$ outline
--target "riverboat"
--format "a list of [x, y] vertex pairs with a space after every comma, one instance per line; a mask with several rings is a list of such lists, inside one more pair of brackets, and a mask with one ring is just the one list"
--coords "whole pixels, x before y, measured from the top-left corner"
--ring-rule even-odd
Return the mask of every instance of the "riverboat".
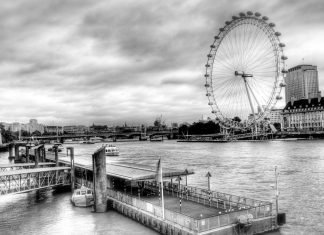
[[83, 140], [81, 139], [75, 138], [77, 139], [67, 139], [63, 142], [66, 144], [78, 144], [83, 143]]
[[119, 150], [116, 146], [112, 145], [103, 145], [104, 148], [105, 146], [105, 155], [108, 156], [118, 156], [119, 154]]
[[81, 207], [88, 207], [93, 205], [94, 203], [93, 193], [92, 189], [83, 186], [79, 189], [76, 189], [73, 194], [71, 198], [71, 201], [74, 206]]
[[57, 143], [52, 146], [53, 147], [48, 148], [48, 151], [54, 152], [55, 150], [56, 147], [58, 151], [58, 152], [62, 152], [64, 149], [63, 145], [61, 143]]
[[84, 144], [93, 144], [102, 142], [104, 140], [100, 137], [91, 137], [89, 140], [81, 142]]

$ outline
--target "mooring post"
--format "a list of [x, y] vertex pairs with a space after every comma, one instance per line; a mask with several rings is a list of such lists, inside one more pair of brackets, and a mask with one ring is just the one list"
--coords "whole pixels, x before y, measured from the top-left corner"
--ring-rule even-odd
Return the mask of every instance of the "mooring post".
[[44, 144], [42, 148], [43, 154], [43, 161], [46, 162], [46, 151], [45, 146]]
[[19, 146], [17, 143], [14, 147], [15, 155], [15, 162], [18, 162], [20, 160], [19, 151]]
[[55, 160], [55, 164], [57, 164], [54, 166], [58, 167], [59, 166], [58, 155], [58, 148], [56, 147], [54, 147]]
[[106, 212], [107, 208], [107, 182], [106, 163], [105, 148], [104, 146], [99, 149], [92, 155], [93, 163], [93, 171], [94, 203], [94, 212]]
[[29, 163], [29, 148], [30, 150], [29, 146], [25, 146], [26, 156], [26, 162]]
[[14, 144], [12, 143], [10, 143], [8, 147], [9, 155], [9, 159], [15, 158], [14, 157], [13, 153], [14, 149]]
[[74, 161], [74, 147], [68, 147], [67, 150], [67, 155], [70, 151], [71, 168], [71, 189], [72, 193], [74, 192], [75, 184], [75, 176]]
[[39, 148], [35, 148], [34, 152], [35, 156], [35, 168], [38, 168], [39, 158]]

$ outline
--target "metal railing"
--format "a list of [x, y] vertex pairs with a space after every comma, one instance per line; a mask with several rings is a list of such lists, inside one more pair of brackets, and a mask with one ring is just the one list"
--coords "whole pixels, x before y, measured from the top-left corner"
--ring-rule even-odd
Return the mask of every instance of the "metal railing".
[[[224, 204], [218, 201], [218, 205], [222, 206], [226, 205], [227, 210], [218, 215], [198, 218], [194, 218], [184, 214], [165, 209], [165, 219], [188, 229], [200, 232], [209, 230], [232, 224], [236, 224], [239, 216], [244, 215], [252, 214], [254, 219], [266, 218], [272, 216], [272, 203], [264, 202], [258, 200], [243, 198], [248, 204], [239, 203], [234, 201], [233, 199], [242, 200], [242, 197], [216, 192], [212, 192], [214, 197], [217, 195], [219, 200], [223, 200]], [[108, 189], [108, 196], [122, 202], [144, 211], [152, 214], [162, 219], [162, 208], [159, 206], [138, 198], [112, 189]], [[204, 196], [200, 196], [205, 193], [204, 189], [190, 187], [191, 192], [195, 192], [187, 197], [196, 203], [198, 195], [200, 198], [200, 202], [202, 202], [202, 197], [207, 198]], [[154, 183], [147, 183], [144, 187], [151, 190], [158, 195], [158, 188], [154, 187]], [[181, 196], [180, 192], [173, 191], [174, 194], [186, 200], [186, 196]], [[233, 209], [229, 211], [229, 205], [243, 206], [247, 207], [240, 207], [240, 209], [232, 207]], [[165, 185], [164, 190], [169, 192], [168, 185]], [[225, 199], [231, 203], [227, 204], [224, 199]], [[213, 202], [217, 202], [213, 197]], [[231, 200], [227, 199], [231, 196]], [[215, 207], [216, 204], [211, 204]]]
[[[162, 209], [161, 207], [148, 202], [142, 199], [139, 199], [130, 195], [128, 195], [112, 189], [107, 189], [107, 195], [110, 197], [139, 209], [148, 212], [157, 217], [162, 218]], [[175, 223], [183, 227], [187, 228], [191, 230], [196, 230], [197, 232], [197, 224], [195, 219], [191, 217], [182, 214], [166, 209], [165, 210], [165, 220], [167, 220], [173, 223]]]

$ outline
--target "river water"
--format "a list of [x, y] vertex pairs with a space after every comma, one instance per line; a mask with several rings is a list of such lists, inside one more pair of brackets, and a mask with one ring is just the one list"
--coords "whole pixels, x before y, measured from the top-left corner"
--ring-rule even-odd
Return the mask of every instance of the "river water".
[[[207, 180], [205, 176], [208, 171], [212, 174], [211, 183], [212, 190], [275, 202], [275, 193], [273, 187], [275, 182], [274, 167], [277, 166], [280, 173], [279, 178], [279, 188], [280, 192], [279, 207], [282, 212], [286, 212], [287, 224], [282, 227], [280, 234], [324, 234], [324, 140], [310, 140], [306, 141], [279, 141], [257, 142], [209, 143], [179, 143], [175, 141], [153, 142], [119, 142], [113, 143], [119, 147], [121, 153], [119, 157], [110, 158], [111, 161], [131, 162], [155, 165], [160, 156], [164, 166], [182, 169], [193, 169], [196, 173], [188, 177], [188, 185], [207, 187]], [[91, 209], [77, 208], [72, 206], [70, 202], [71, 193], [50, 191], [40, 197], [35, 192], [0, 197], [0, 234], [119, 234], [123, 235], [136, 234], [156, 234], [155, 232], [113, 211], [101, 214], [91, 213]], [[99, 145], [75, 145], [75, 162], [91, 164], [91, 155]], [[8, 163], [8, 153], [0, 153], [0, 163]]]

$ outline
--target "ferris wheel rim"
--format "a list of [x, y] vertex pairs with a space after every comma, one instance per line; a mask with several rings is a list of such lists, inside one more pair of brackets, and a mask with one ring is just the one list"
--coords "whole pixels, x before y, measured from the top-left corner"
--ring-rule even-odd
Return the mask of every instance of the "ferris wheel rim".
[[239, 121], [229, 119], [218, 106], [217, 102], [215, 99], [213, 87], [213, 70], [217, 51], [225, 37], [234, 29], [244, 24], [248, 24], [253, 25], [264, 32], [268, 38], [276, 55], [275, 58], [275, 68], [276, 68], [273, 87], [271, 93], [267, 102], [266, 109], [258, 115], [257, 120], [261, 120], [269, 114], [271, 108], [273, 108], [278, 98], [280, 98], [280, 93], [282, 88], [281, 84], [283, 84], [283, 78], [286, 71], [285, 68], [285, 61], [287, 57], [283, 55], [283, 48], [285, 45], [281, 43], [279, 37], [281, 33], [274, 31], [275, 23], [268, 23], [268, 17], [265, 16], [261, 17], [262, 14], [249, 12], [246, 14], [242, 13], [238, 16], [233, 16], [231, 21], [225, 21], [225, 26], [219, 29], [219, 33], [215, 36], [208, 55], [207, 58], [205, 78], [206, 82], [205, 85], [206, 91], [206, 95], [209, 101], [208, 105], [211, 106], [212, 112], [221, 125], [226, 128], [247, 128], [251, 127], [251, 122], [244, 127], [242, 125]]

